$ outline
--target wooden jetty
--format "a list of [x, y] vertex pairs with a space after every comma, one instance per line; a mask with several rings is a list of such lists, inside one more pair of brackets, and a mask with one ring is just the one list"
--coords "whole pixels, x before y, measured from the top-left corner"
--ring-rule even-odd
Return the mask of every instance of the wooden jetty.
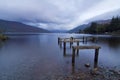
[[70, 48], [71, 48], [73, 43], [76, 43], [78, 47], [79, 45], [80, 40], [76, 39], [70, 40], [72, 39], [65, 39], [63, 42], [63, 52], [65, 56], [66, 54], [66, 44], [67, 42], [70, 43]]
[[66, 43], [69, 43], [70, 44], [70, 48], [71, 48], [73, 43], [76, 42], [76, 43], [81, 42], [87, 42], [87, 37], [85, 40], [85, 37], [79, 38], [72, 38], [74, 37], [66, 38], [62, 38], [58, 37], [58, 43], [60, 46], [61, 48], [63, 44], [63, 48], [65, 44], [66, 46]]
[[[98, 46], [73, 46], [72, 49], [73, 53], [72, 51], [72, 64], [74, 67], [75, 61], [75, 54], [76, 50], [85, 49], [95, 49], [94, 64], [94, 68], [97, 68], [98, 61], [99, 49], [102, 47]], [[78, 55], [78, 52], [77, 53]]]
[[65, 40], [72, 40], [70, 41], [75, 40], [77, 39], [78, 41], [78, 39], [82, 41], [85, 41], [87, 37], [84, 37], [84, 36], [80, 38], [72, 38], [74, 37], [66, 38], [62, 38], [58, 37], [58, 45], [61, 41], [62, 42]]
[[62, 46], [62, 44], [67, 43], [71, 44], [70, 45], [70, 49], [72, 45], [74, 42], [80, 42], [87, 43], [88, 41], [92, 41], [96, 42], [96, 38], [94, 37], [88, 37], [82, 36], [84, 37], [76, 38], [71, 37], [69, 38], [62, 38], [58, 37], [58, 43], [60, 46], [61, 48]]
[[[98, 46], [80, 46], [79, 44], [80, 42], [87, 43], [87, 41], [92, 40], [90, 41], [95, 41], [96, 43], [96, 41], [95, 37], [84, 37], [84, 36], [80, 38], [72, 38], [74, 37], [66, 38], [62, 38], [58, 37], [58, 43], [60, 46], [61, 48], [63, 45], [63, 55], [66, 56], [67, 55], [66, 52], [66, 43], [69, 43], [70, 44], [70, 48], [72, 48], [72, 66], [74, 66], [75, 62], [75, 57], [76, 55], [75, 54], [77, 50], [77, 55], [78, 57], [79, 50], [82, 49], [95, 49], [94, 63], [94, 68], [97, 68], [98, 60], [99, 49], [102, 47]], [[78, 44], [76, 46], [72, 46], [73, 42], [74, 43]]]

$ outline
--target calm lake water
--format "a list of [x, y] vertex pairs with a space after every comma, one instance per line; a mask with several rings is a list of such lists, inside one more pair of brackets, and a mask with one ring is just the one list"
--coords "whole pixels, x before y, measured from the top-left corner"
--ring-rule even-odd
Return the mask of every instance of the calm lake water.
[[[96, 37], [98, 41], [96, 42], [94, 42], [90, 41], [85, 44], [81, 42], [80, 45], [97, 45], [101, 46], [101, 48], [99, 52], [99, 59], [98, 66], [102, 66], [106, 67], [113, 68], [120, 70], [120, 37], [115, 36], [103, 35], [97, 35], [77, 34], [37, 34], [31, 35], [33, 34], [27, 35], [12, 35], [11, 33], [9, 40], [5, 42], [0, 43], [0, 80], [50, 80], [56, 76], [65, 75], [73, 74], [72, 73], [74, 69], [74, 72], [80, 71], [84, 71], [89, 70], [84, 66], [86, 63], [90, 63], [91, 67], [92, 68], [93, 68], [94, 60], [94, 50], [80, 50], [79, 54], [80, 55], [76, 56], [75, 66], [73, 69], [71, 62], [72, 56], [71, 58], [72, 51], [69, 47], [69, 44], [67, 44], [67, 49], [66, 56], [63, 55], [63, 50], [58, 44], [58, 37], [66, 37], [68, 38], [72, 36], [77, 38], [85, 36], [94, 36]], [[75, 45], [77, 44], [72, 44]]]

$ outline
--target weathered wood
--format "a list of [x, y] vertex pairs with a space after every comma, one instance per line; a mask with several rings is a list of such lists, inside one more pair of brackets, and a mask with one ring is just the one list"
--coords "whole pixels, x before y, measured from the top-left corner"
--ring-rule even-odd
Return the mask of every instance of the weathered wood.
[[86, 38], [85, 42], [86, 44], [88, 40], [86, 36]]
[[94, 60], [94, 68], [97, 68], [98, 61], [99, 49], [95, 49], [95, 53]]
[[60, 42], [60, 38], [58, 36], [58, 45]]
[[72, 47], [73, 43], [75, 43], [76, 41], [77, 44], [78, 45], [73, 48], [77, 49], [77, 56], [79, 53], [79, 49], [87, 49], [85, 48], [90, 49], [94, 47], [89, 47], [81, 46], [83, 47], [79, 46], [79, 44], [82, 40], [83, 38], [83, 42], [86, 42], [87, 44], [87, 37], [84, 37], [84, 36], [80, 38], [72, 38], [74, 37], [66, 38], [62, 38], [58, 37], [58, 43], [61, 49], [63, 45], [63, 50], [64, 48], [63, 53], [65, 56], [66, 52], [66, 43], [69, 43], [70, 45], [70, 49]]
[[64, 42], [64, 49], [66, 49], [66, 42]]
[[73, 42], [73, 37], [70, 37], [70, 41], [71, 39], [70, 43], [70, 47], [71, 49], [73, 43], [72, 40]]
[[59, 44], [61, 49], [62, 47], [62, 41], [61, 43], [62, 39], [58, 37], [58, 46]]
[[65, 42], [72, 42], [70, 43], [76, 42], [76, 40], [82, 41], [84, 44], [84, 42], [87, 43], [87, 41], [91, 40], [95, 40], [95, 37], [90, 36], [92, 37], [88, 37], [82, 36], [84, 37], [76, 38], [71, 37], [69, 38], [62, 38], [58, 37], [58, 44], [61, 40], [61, 42], [67, 41]]
[[63, 51], [63, 56], [66, 56], [66, 48], [64, 48]]
[[[77, 49], [77, 56], [79, 53], [79, 49]], [[77, 42], [77, 46], [79, 46], [79, 42]]]
[[70, 49], [72, 46], [73, 42], [70, 42]]
[[62, 42], [60, 42], [60, 48], [62, 48]]
[[80, 40], [76, 39], [70, 40], [66, 39], [68, 40], [64, 40], [63, 42], [80, 42]]
[[[80, 42], [80, 39], [74, 39], [73, 37], [69, 38], [59, 38], [58, 36], [58, 46], [59, 44], [61, 49], [62, 47], [62, 43], [64, 48], [66, 47], [66, 43], [69, 43], [70, 44], [70, 48], [72, 48], [72, 44], [75, 42], [78, 42], [76, 43]], [[65, 45], [64, 46], [64, 44], [65, 44]]]
[[[70, 58], [72, 57], [72, 54], [70, 53], [64, 53], [66, 54], [62, 56]], [[78, 57], [78, 55], [75, 55], [75, 57]]]
[[66, 42], [64, 42], [64, 47], [63, 52], [65, 56], [66, 54]]
[[84, 35], [83, 37], [83, 44], [84, 42]]
[[73, 46], [74, 49], [100, 49], [102, 47], [98, 46]]
[[[74, 66], [75, 62], [75, 51], [77, 50], [78, 51], [80, 49], [95, 49], [94, 64], [94, 68], [97, 68], [98, 60], [99, 49], [102, 47], [99, 46], [75, 46], [71, 47], [73, 48], [72, 52], [73, 50], [72, 55], [72, 63]], [[77, 53], [78, 55], [78, 52]]]
[[75, 49], [73, 47], [72, 59], [72, 64], [74, 67], [75, 61]]

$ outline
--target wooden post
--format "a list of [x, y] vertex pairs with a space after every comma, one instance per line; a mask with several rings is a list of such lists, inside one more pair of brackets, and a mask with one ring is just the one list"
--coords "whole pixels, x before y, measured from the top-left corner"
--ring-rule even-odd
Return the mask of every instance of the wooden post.
[[73, 46], [72, 58], [72, 66], [76, 65], [75, 64], [75, 48]]
[[94, 60], [94, 68], [97, 68], [98, 61], [99, 49], [95, 49], [95, 53]]
[[60, 38], [58, 36], [58, 43], [59, 45]]
[[75, 64], [72, 64], [72, 74], [76, 73], [75, 72]]
[[59, 45], [60, 43], [60, 48], [62, 48], [62, 42], [60, 38]]
[[70, 41], [70, 49], [72, 46], [72, 41]]
[[66, 55], [66, 42], [64, 40], [64, 47], [63, 52], [64, 50], [64, 55]]
[[70, 37], [70, 49], [72, 47], [73, 41], [73, 37]]
[[66, 47], [66, 42], [64, 40], [64, 50]]
[[75, 70], [75, 48], [73, 46], [72, 58], [72, 74], [74, 74]]
[[[79, 49], [77, 49], [77, 56], [79, 53]], [[77, 46], [79, 46], [79, 41], [77, 41]]]
[[87, 41], [88, 41], [86, 36], [86, 41], [85, 42], [87, 45]]
[[59, 44], [61, 49], [62, 47], [62, 41], [60, 40], [62, 40], [59, 36], [58, 39], [58, 46]]
[[66, 56], [66, 48], [64, 48], [63, 52], [63, 56]]
[[83, 44], [84, 42], [84, 35], [83, 37]]

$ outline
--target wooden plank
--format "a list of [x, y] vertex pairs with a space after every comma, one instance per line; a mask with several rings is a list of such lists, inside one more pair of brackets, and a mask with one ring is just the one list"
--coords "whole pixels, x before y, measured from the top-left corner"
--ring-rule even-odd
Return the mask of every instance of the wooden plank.
[[100, 49], [102, 47], [98, 46], [73, 46], [74, 49]]
[[[73, 50], [72, 55], [72, 64], [74, 67], [75, 63], [75, 54], [77, 48], [77, 50], [82, 49], [95, 49], [94, 64], [94, 68], [97, 68], [98, 63], [98, 59], [99, 49], [102, 47], [98, 46], [75, 46], [71, 47], [73, 48], [72, 52]], [[77, 53], [78, 55], [78, 52]]]
[[75, 42], [79, 41], [80, 43], [80, 41], [84, 42], [86, 40], [84, 39], [88, 37], [75, 38], [72, 37], [68, 38], [62, 38], [58, 37], [58, 40], [62, 42], [65, 42], [63, 41], [68, 42]]
[[80, 40], [65, 40], [62, 42], [80, 42]]

